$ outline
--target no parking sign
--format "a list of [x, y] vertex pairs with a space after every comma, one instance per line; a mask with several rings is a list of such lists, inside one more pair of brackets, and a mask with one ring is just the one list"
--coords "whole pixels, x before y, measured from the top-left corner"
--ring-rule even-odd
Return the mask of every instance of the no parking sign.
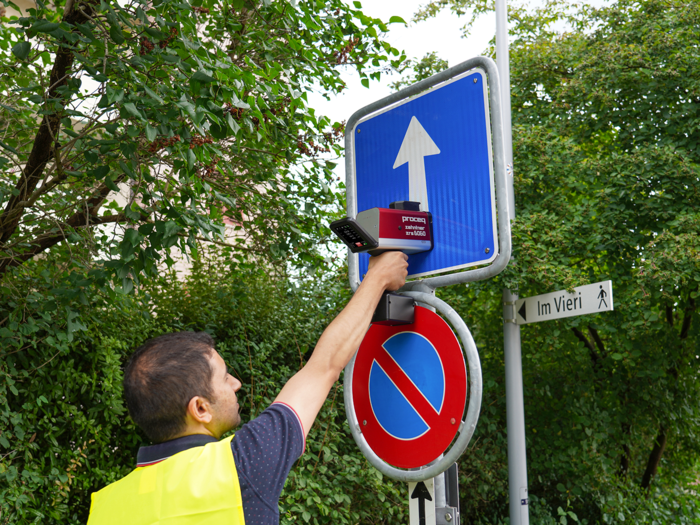
[[416, 307], [414, 324], [395, 326], [372, 325], [364, 339], [355, 360], [352, 384], [355, 412], [361, 431], [369, 446], [381, 459], [394, 466], [404, 468], [414, 468], [423, 466], [438, 458], [449, 446], [459, 429], [466, 403], [467, 377], [464, 359], [459, 342], [449, 326], [440, 316], [425, 308]]

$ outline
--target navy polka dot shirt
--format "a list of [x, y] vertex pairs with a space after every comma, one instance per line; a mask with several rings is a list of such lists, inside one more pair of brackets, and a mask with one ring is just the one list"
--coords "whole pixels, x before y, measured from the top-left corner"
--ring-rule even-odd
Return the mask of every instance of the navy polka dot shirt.
[[[305, 449], [305, 439], [302, 424], [295, 411], [285, 403], [274, 403], [256, 418], [237, 430], [231, 444], [232, 451], [239, 479], [246, 525], [279, 525], [278, 503], [282, 489], [293, 464]], [[156, 463], [184, 450], [216, 441], [212, 436], [200, 435], [190, 435], [155, 445], [139, 448], [136, 465], [142, 467]]]

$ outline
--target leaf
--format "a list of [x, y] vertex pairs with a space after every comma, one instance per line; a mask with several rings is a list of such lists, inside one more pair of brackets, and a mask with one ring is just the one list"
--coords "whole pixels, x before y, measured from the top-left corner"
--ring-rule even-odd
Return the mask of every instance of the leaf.
[[157, 129], [149, 125], [147, 125], [145, 131], [146, 136], [147, 138], [150, 142], [154, 141], [157, 135]]
[[369, 80], [366, 78], [362, 78], [361, 81], [362, 85], [366, 88], [369, 88]]
[[199, 81], [204, 83], [208, 83], [215, 82], [216, 79], [212, 77], [203, 71], [200, 70], [195, 73], [191, 78], [193, 80]]
[[60, 24], [56, 23], [49, 22], [44, 19], [36, 22], [29, 30], [33, 32], [37, 32], [48, 33], [55, 30], [59, 28]]
[[193, 168], [196, 161], [196, 157], [193, 151], [194, 150], [188, 149], [186, 152], [186, 157], [188, 165], [188, 168], [191, 169]]
[[235, 135], [240, 129], [240, 127], [238, 124], [232, 117], [230, 113], [228, 113], [227, 116], [227, 122], [229, 126], [232, 130]]
[[137, 177], [133, 170], [123, 161], [121, 159], [119, 162], [120, 167], [124, 173], [132, 179], [137, 179]]
[[118, 25], [111, 25], [109, 32], [110, 36], [114, 42], [118, 45], [120, 45], [125, 42], [125, 37], [124, 39], [123, 33], [121, 29]]
[[154, 100], [155, 100], [161, 104], [161, 105], [165, 104], [164, 100], [154, 91], [150, 89], [147, 85], [143, 85], [144, 89], [147, 94]]
[[28, 56], [31, 50], [31, 43], [27, 41], [23, 41], [15, 45], [12, 49], [12, 53], [20, 60], [25, 60]]
[[122, 289], [124, 294], [129, 294], [133, 289], [133, 280], [127, 277], [122, 279]]
[[94, 176], [96, 180], [100, 180], [104, 178], [109, 172], [110, 170], [109, 166], [105, 165], [101, 165], [92, 170], [91, 169], [88, 173]]
[[113, 181], [111, 177], [107, 176], [105, 179], [105, 184], [111, 191], [118, 192], [120, 191], [118, 187]]
[[123, 104], [124, 109], [131, 115], [140, 119], [143, 119], [143, 117], [139, 111], [137, 109], [133, 103], [129, 102]]
[[91, 28], [89, 25], [85, 24], [77, 24], [78, 30], [91, 42], [95, 40], [94, 34], [92, 33]]
[[136, 246], [140, 244], [140, 240], [141, 238], [137, 229], [129, 228], [125, 230], [124, 238], [125, 242], [129, 242], [132, 246]]
[[402, 17], [398, 16], [392, 16], [389, 21], [389, 23], [401, 23], [405, 25], [406, 25], [406, 23], [404, 19]]
[[0, 146], [9, 151], [17, 155], [19, 155], [19, 152], [12, 147], [1, 141], [0, 142]]
[[611, 354], [612, 359], [616, 360], [618, 361], [623, 359], [623, 355], [619, 353], [615, 353]]
[[558, 483], [557, 485], [557, 489], [561, 492], [563, 493], [566, 492], [566, 488], [562, 483]]
[[360, 1], [355, 0], [354, 2], [353, 0], [353, 4], [356, 9], [362, 9], [362, 5]]
[[181, 228], [173, 221], [167, 221], [169, 222], [165, 223], [164, 238], [167, 238], [172, 236], [176, 234]]

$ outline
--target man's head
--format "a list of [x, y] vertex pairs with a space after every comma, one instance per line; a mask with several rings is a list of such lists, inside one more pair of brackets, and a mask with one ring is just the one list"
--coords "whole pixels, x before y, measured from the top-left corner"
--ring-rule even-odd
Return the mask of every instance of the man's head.
[[228, 373], [225, 362], [215, 350], [213, 339], [205, 332], [180, 332], [167, 334], [149, 340], [136, 350], [126, 368], [124, 376], [124, 391], [129, 412], [134, 420], [155, 444], [184, 435], [202, 433], [213, 435], [217, 438], [240, 423], [236, 393], [242, 384]]

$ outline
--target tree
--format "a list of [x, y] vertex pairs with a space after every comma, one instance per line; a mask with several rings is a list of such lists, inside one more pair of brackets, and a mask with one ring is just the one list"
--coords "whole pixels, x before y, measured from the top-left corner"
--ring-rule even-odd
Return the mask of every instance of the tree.
[[[328, 219], [337, 213], [338, 189], [328, 157], [339, 152], [343, 126], [315, 113], [306, 98], [312, 88], [328, 94], [344, 89], [337, 70], [354, 66], [365, 80], [378, 77], [383, 67], [401, 62], [402, 55], [380, 39], [387, 26], [339, 0], [274, 1], [125, 1], [67, 0], [48, 5], [40, 1], [20, 19], [3, 19], [0, 28], [0, 417], [0, 523], [86, 523], [90, 494], [127, 473], [140, 438], [125, 412], [121, 394], [121, 369], [134, 349], [147, 338], [172, 330], [193, 329], [213, 331], [249, 390], [252, 417], [303, 359], [299, 349], [312, 344], [333, 304], [305, 310], [301, 294], [287, 290], [287, 269], [296, 266], [321, 266]], [[395, 514], [385, 498], [396, 498], [396, 489], [368, 471], [358, 454], [342, 469], [351, 438], [341, 433], [342, 421], [331, 403], [322, 417], [327, 434], [309, 439], [311, 453], [295, 474], [298, 483], [283, 503], [290, 515], [332, 516], [347, 524], [370, 514]], [[177, 247], [204, 268], [184, 285], [171, 277], [157, 281], [172, 263], [171, 248]], [[329, 464], [341, 483], [332, 489], [308, 483], [309, 474], [330, 480]], [[218, 244], [217, 256], [207, 260], [199, 251], [201, 244]], [[224, 216], [236, 225], [238, 237], [223, 238]], [[340, 489], [355, 482], [369, 489], [343, 495]], [[340, 508], [351, 498], [361, 510]], [[323, 494], [324, 505], [308, 503]], [[384, 503], [374, 501], [374, 491], [381, 493]]]
[[[242, 262], [245, 253], [280, 261], [319, 262], [317, 247], [328, 231], [323, 225], [335, 202], [333, 162], [320, 160], [319, 153], [338, 152], [343, 126], [315, 113], [308, 105], [306, 91], [313, 89], [335, 94], [344, 88], [338, 69], [345, 66], [355, 67], [363, 78], [377, 78], [384, 62], [400, 63], [399, 52], [379, 38], [387, 26], [338, 0], [308, 0], [293, 4], [285, 0], [250, 0], [174, 2], [67, 0], [48, 5], [39, 0], [35, 10], [0, 27], [0, 92], [4, 98], [0, 111], [0, 204], [0, 276], [42, 253], [54, 258], [63, 246], [94, 280], [117, 276], [126, 292], [141, 275], [154, 275], [159, 265], [173, 263], [168, 249], [176, 245], [185, 253], [197, 252], [197, 239], [234, 245], [229, 256]], [[223, 238], [223, 217], [234, 221], [241, 233], [232, 241]], [[112, 198], [120, 190], [125, 195], [126, 205]]]
[[[699, 101], [700, 71], [698, 59], [700, 8], [695, 2], [621, 0], [601, 8], [552, 1], [533, 9], [518, 4], [511, 9], [511, 68], [516, 206], [513, 262], [497, 280], [469, 286], [468, 292], [442, 291], [448, 302], [461, 305], [481, 349], [494, 392], [486, 392], [485, 406], [502, 406], [500, 325], [492, 312], [499, 310], [500, 287], [517, 288], [523, 297], [612, 278], [616, 311], [523, 327], [523, 341], [529, 478], [534, 512], [557, 517], [556, 507], [589, 522], [618, 523], [626, 518], [640, 522], [693, 523], [700, 512], [689, 490], [698, 473], [700, 414], [698, 407], [698, 288], [700, 280], [700, 198]], [[504, 410], [492, 413], [489, 407], [475, 437], [482, 444], [464, 464], [470, 490], [484, 498], [467, 500], [473, 512], [497, 522], [505, 512], [505, 459], [501, 452]], [[431, 3], [417, 17], [429, 16], [446, 5], [458, 14], [478, 15], [493, 8], [489, 2], [457, 0]], [[486, 472], [482, 471], [484, 457], [495, 461]], [[503, 485], [484, 490], [484, 481]]]

